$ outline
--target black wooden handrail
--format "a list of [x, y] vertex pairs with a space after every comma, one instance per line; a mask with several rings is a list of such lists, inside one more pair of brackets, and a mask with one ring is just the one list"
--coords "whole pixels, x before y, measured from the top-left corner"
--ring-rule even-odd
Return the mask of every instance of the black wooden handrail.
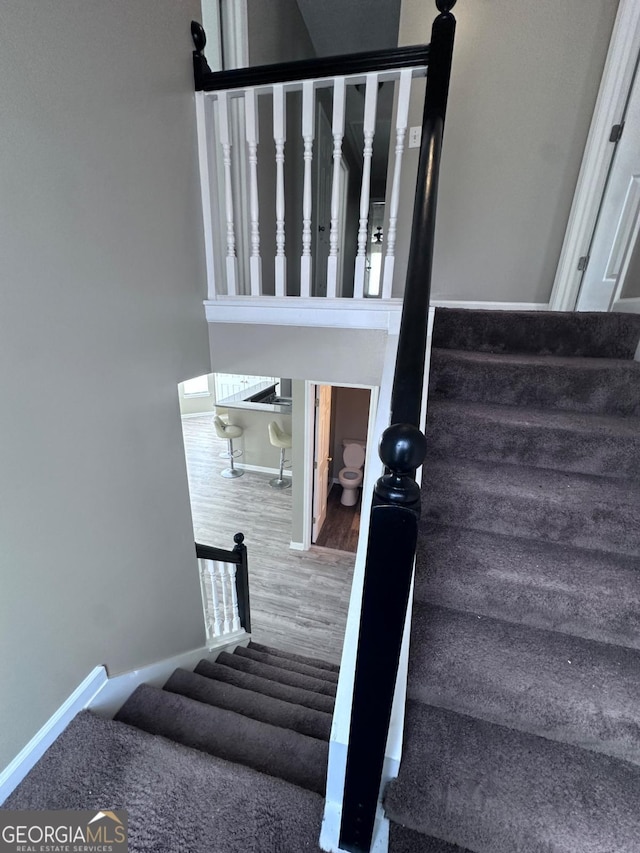
[[240, 532], [234, 535], [235, 544], [233, 550], [228, 550], [195, 542], [196, 557], [200, 559], [224, 562], [237, 565], [235, 579], [240, 623], [247, 633], [251, 633], [250, 599], [249, 594], [248, 562], [246, 545], [244, 545], [244, 535]]
[[369, 853], [374, 827], [417, 542], [421, 492], [415, 480], [415, 471], [422, 464], [426, 451], [426, 439], [420, 428], [439, 171], [456, 20], [450, 13], [456, 0], [435, 0], [440, 13], [433, 24], [422, 131], [422, 136], [405, 292], [391, 402], [391, 421], [380, 440], [379, 453], [387, 471], [376, 483], [371, 512], [354, 683], [339, 845], [351, 853]]
[[378, 71], [387, 71], [428, 65], [429, 45], [420, 45], [352, 54], [325, 57], [215, 72], [210, 70], [203, 53], [206, 42], [206, 36], [201, 25], [195, 21], [190, 25], [195, 48], [193, 54], [195, 91], [219, 91], [247, 87], [330, 77], [354, 75]]

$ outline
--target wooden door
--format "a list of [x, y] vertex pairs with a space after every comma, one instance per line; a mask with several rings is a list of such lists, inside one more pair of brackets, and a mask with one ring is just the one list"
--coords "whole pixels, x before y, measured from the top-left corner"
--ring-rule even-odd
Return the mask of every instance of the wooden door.
[[316, 542], [326, 518], [328, 493], [329, 489], [330, 444], [331, 401], [332, 391], [331, 386], [319, 384], [316, 388], [315, 403], [315, 433], [314, 456], [312, 543]]

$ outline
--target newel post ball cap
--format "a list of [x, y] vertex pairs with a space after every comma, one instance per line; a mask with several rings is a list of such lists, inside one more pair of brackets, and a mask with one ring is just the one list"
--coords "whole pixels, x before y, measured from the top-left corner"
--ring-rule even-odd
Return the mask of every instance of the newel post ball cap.
[[234, 535], [234, 542], [238, 545], [242, 545], [244, 541], [244, 537], [243, 533], [239, 532]]
[[206, 34], [201, 24], [196, 21], [191, 21], [191, 33], [194, 46], [197, 52], [201, 53], [204, 49], [206, 45]]
[[436, 5], [438, 9], [441, 13], [446, 13], [450, 12], [455, 5], [458, 0], [436, 0]]
[[394, 424], [387, 428], [382, 435], [379, 446], [379, 454], [382, 461], [392, 472], [400, 474], [412, 472], [423, 463], [427, 447], [425, 435], [416, 427], [408, 424]]

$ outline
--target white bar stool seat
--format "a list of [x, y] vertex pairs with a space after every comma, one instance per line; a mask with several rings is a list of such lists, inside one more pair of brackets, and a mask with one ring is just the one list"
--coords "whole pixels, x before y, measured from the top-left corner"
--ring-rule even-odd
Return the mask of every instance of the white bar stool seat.
[[278, 489], [285, 489], [291, 486], [291, 478], [283, 478], [283, 472], [285, 461], [285, 450], [292, 448], [292, 436], [282, 430], [277, 423], [274, 421], [268, 424], [269, 438], [272, 445], [280, 449], [280, 465], [278, 477], [274, 478], [269, 481], [269, 485], [273, 488]]
[[225, 469], [221, 472], [221, 476], [225, 478], [237, 478], [243, 475], [244, 471], [235, 467], [234, 460], [243, 454], [241, 450], [234, 451], [233, 444], [233, 440], [241, 437], [244, 431], [243, 428], [237, 425], [225, 423], [218, 415], [214, 415], [213, 421], [216, 434], [218, 438], [228, 441], [228, 451], [220, 455], [230, 459], [230, 467]]

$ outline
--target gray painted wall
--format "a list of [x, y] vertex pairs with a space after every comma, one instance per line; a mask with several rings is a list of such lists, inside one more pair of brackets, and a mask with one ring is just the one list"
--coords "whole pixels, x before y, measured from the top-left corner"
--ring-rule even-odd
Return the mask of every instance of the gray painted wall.
[[[497, 301], [548, 302], [617, 7], [617, 0], [540, 0], [534, 3], [514, 3], [509, 0], [477, 0], [458, 4], [454, 10], [458, 23], [441, 177], [435, 252], [433, 294], [435, 298]], [[421, 0], [402, 0], [399, 41], [401, 45], [429, 41], [433, 14]], [[402, 191], [403, 211], [398, 230], [397, 257], [407, 257], [415, 179], [407, 169]], [[395, 292], [404, 280], [403, 264], [397, 263]], [[409, 124], [420, 124], [420, 108], [415, 104]], [[406, 165], [417, 164], [417, 149], [408, 151]]]
[[204, 634], [176, 385], [179, 381], [208, 371], [207, 330], [201, 304], [205, 282], [200, 218], [189, 24], [200, 15], [197, 0], [5, 0], [0, 6], [0, 111], [3, 129], [0, 150], [0, 220], [3, 304], [0, 314], [0, 505], [0, 768], [10, 761], [95, 665], [106, 664], [111, 675], [202, 645]]

